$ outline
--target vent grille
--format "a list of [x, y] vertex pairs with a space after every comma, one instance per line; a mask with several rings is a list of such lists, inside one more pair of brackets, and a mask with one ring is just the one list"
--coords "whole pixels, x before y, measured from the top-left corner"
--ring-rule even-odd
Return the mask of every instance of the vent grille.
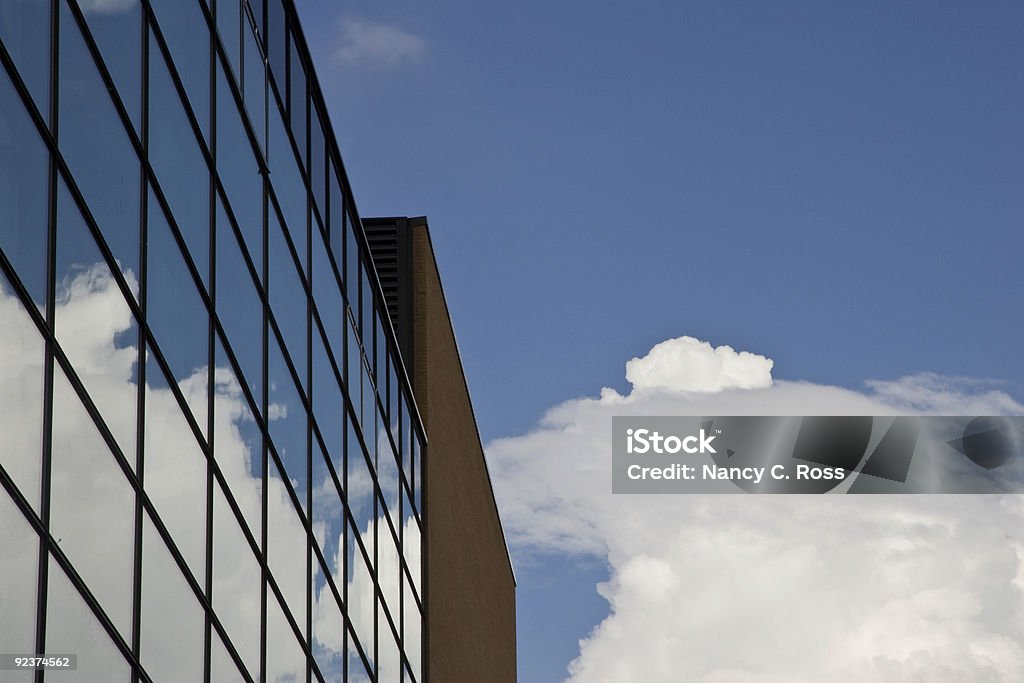
[[399, 261], [398, 224], [375, 221], [364, 221], [364, 228], [383, 293], [392, 325], [398, 335], [404, 334], [399, 323]]

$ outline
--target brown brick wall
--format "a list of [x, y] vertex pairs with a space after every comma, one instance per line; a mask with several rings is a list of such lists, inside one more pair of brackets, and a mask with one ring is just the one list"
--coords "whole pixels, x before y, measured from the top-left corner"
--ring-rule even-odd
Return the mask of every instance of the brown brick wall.
[[427, 432], [428, 448], [426, 480], [427, 510], [427, 667], [429, 683], [516, 683], [515, 585], [468, 391], [428, 232], [425, 226], [411, 226], [413, 243], [413, 320], [414, 390]]

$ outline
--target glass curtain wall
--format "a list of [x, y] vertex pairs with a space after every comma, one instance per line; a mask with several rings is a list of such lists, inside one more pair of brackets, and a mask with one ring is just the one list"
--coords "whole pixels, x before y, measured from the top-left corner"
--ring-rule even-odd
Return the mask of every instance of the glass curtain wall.
[[[291, 0], [6, 0], [0, 4], [0, 642], [5, 652], [78, 654], [78, 681], [396, 681], [422, 681], [422, 507], [423, 433], [312, 66]], [[36, 681], [36, 672], [4, 672], [4, 681]]]

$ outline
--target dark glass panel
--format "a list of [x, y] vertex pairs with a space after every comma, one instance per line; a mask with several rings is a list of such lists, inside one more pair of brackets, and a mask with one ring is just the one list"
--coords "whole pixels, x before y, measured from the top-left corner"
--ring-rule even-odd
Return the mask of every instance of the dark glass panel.
[[[0, 69], [0, 102], [5, 103], [0, 109], [0, 208], [0, 248], [15, 270], [38, 308], [44, 310], [46, 294], [46, 254], [48, 211], [48, 152], [37, 130], [22, 105], [4, 69]], [[5, 3], [0, 3], [0, 26], [4, 15], [11, 8]], [[27, 4], [20, 0], [12, 3], [12, 8]]]
[[243, 28], [242, 19], [241, 0], [219, 0], [216, 4], [217, 24], [219, 36], [230, 67], [236, 78], [236, 82], [241, 82], [241, 33], [243, 29], [251, 33], [247, 18]]
[[346, 297], [353, 314], [358, 321], [359, 301], [360, 249], [356, 231], [360, 229], [358, 223], [353, 220], [354, 213], [349, 206], [345, 214], [347, 221], [347, 228], [344, 235], [345, 243], [345, 263], [344, 284]]
[[140, 640], [140, 656], [143, 667], [155, 682], [202, 681], [204, 669], [204, 613], [167, 547], [147, 515], [143, 522], [142, 545], [142, 578]]
[[[10, 477], [32, 507], [39, 511], [42, 441], [43, 373], [44, 349], [42, 339], [23, 306], [4, 276], [0, 273], [0, 344], [0, 430], [5, 442], [0, 451], [0, 466]], [[7, 495], [0, 490], [0, 497]], [[4, 553], [0, 544], [0, 556]]]
[[209, 141], [210, 129], [210, 33], [198, 0], [151, 0], [151, 6], [193, 110], [205, 138]]
[[136, 130], [141, 132], [141, 92], [142, 58], [141, 54], [142, 18], [141, 4], [134, 0], [122, 0], [118, 2], [90, 1], [78, 1], [91, 33], [97, 45], [120, 98]]
[[[137, 421], [139, 328], [124, 296], [64, 184], [60, 181], [57, 192], [57, 241], [55, 331], [57, 339], [125, 456], [131, 463], [135, 463]], [[125, 272], [125, 277], [132, 292], [138, 292], [133, 273]]]
[[312, 197], [322, 219], [326, 221], [326, 182], [325, 177], [326, 169], [325, 142], [323, 130], [319, 115], [314, 108], [310, 115], [311, 122], [310, 126], [310, 155], [309, 174]]
[[60, 148], [78, 187], [122, 271], [130, 272], [137, 277], [138, 269], [140, 231], [139, 226], [140, 169], [139, 160], [73, 19], [65, 5], [61, 2], [60, 60], [59, 127]]
[[269, 398], [268, 416], [270, 436], [280, 459], [305, 511], [308, 488], [307, 460], [308, 418], [299, 393], [287, 368], [277, 342], [272, 342], [268, 358], [268, 378]]
[[313, 234], [312, 273], [313, 298], [330, 349], [338, 366], [339, 372], [344, 372], [345, 306], [334, 270], [321, 235]]
[[243, 393], [223, 348], [218, 339], [215, 360], [214, 429], [214, 457], [238, 504], [255, 538], [261, 538], [262, 514], [263, 433], [253, 417], [253, 409]]
[[[219, 486], [215, 486], [213, 514], [214, 531], [212, 589], [212, 603], [214, 610], [252, 678], [259, 681], [260, 667], [261, 596], [262, 575], [260, 566]], [[257, 544], [261, 535], [257, 533]]]
[[418, 513], [422, 516], [422, 485], [424, 473], [422, 456], [423, 452], [423, 444], [422, 439], [417, 431], [416, 438], [413, 442], [412, 460], [413, 462], [413, 482], [414, 504]]
[[336, 263], [342, 274], [344, 273], [345, 261], [344, 255], [345, 229], [345, 210], [342, 192], [337, 171], [332, 163], [328, 163], [329, 187], [329, 240], [332, 254]]
[[150, 361], [147, 366], [144, 439], [145, 456], [143, 476], [145, 489], [149, 498], [200, 585], [205, 585], [207, 461], [157, 363]]
[[243, 33], [244, 77], [243, 92], [245, 104], [253, 130], [261, 147], [265, 145], [266, 95], [266, 66], [255, 35], [246, 24], [246, 29]]
[[[9, 497], [4, 489], [0, 487], [0, 585], [5, 588], [0, 594], [0, 642], [6, 650], [12, 653], [35, 653], [34, 625], [36, 614], [38, 564], [39, 558], [38, 537]], [[31, 681], [31, 677], [13, 675], [11, 681]], [[6, 671], [5, 675], [17, 673]]]
[[343, 394], [323, 342], [322, 336], [318, 332], [312, 336], [314, 340], [313, 369], [313, 409], [317, 424], [332, 462], [340, 462], [343, 449], [345, 408]]
[[269, 116], [270, 178], [284, 220], [304, 272], [306, 271], [307, 246], [307, 197], [306, 190], [298, 169], [293, 151], [279, 116], [279, 111], [275, 108]]
[[[130, 667], [77, 590], [54, 559], [51, 557], [48, 570], [46, 611], [46, 625], [45, 652], [57, 654], [77, 654], [77, 670], [71, 674], [73, 678], [82, 681], [100, 681], [112, 683], [127, 683], [130, 679]], [[131, 575], [120, 588], [126, 598], [130, 597]], [[123, 514], [126, 520], [132, 519], [130, 512]], [[58, 677], [54, 674], [49, 674], [50, 681]], [[130, 630], [125, 637], [130, 643]]]
[[268, 51], [268, 57], [272, 74], [282, 99], [286, 97], [286, 72], [287, 36], [284, 8], [281, 0], [269, 0], [267, 7], [267, 19], [268, 23], [266, 32]]
[[[123, 637], [130, 640], [132, 623], [132, 595], [126, 587], [132, 585], [134, 534], [134, 493], [128, 481], [66, 377], [59, 367], [55, 368], [53, 392], [54, 414], [61, 417], [53, 422], [50, 523], [51, 533]], [[49, 652], [86, 654], [77, 648], [54, 649]]]
[[286, 242], [283, 230], [275, 214], [271, 220], [269, 235], [269, 265], [268, 286], [271, 309], [280, 332], [304, 389], [307, 383], [307, 360], [308, 299], [291, 253]]
[[162, 56], [154, 41], [150, 42], [149, 117], [149, 157], [157, 179], [194, 262], [205, 285], [209, 285], [209, 170], [171, 79]]
[[209, 316], [186, 266], [183, 257], [159, 206], [151, 195], [149, 203], [147, 313], [149, 325], [177, 383], [205, 436], [208, 405], [207, 393]]
[[0, 3], [0, 40], [10, 55], [22, 79], [25, 83], [44, 118], [48, 118], [50, 57], [50, 0], [6, 0]]
[[233, 229], [220, 201], [217, 201], [217, 247], [216, 251], [217, 275], [216, 312], [254, 400], [262, 402], [263, 306], [250, 270], [244, 259]]
[[291, 130], [298, 149], [301, 164], [305, 169], [307, 158], [306, 146], [307, 116], [307, 100], [306, 77], [305, 71], [294, 41], [290, 45], [289, 66], [290, 70], [289, 89], [289, 118], [291, 125]]
[[345, 378], [351, 402], [358, 417], [361, 413], [361, 364], [362, 352], [357, 338], [357, 334], [351, 317], [345, 315], [347, 343], [347, 351], [346, 374]]
[[218, 101], [217, 114], [217, 170], [233, 214], [241, 231], [255, 268], [262, 278], [263, 260], [263, 178], [240, 114], [222, 69], [218, 69], [217, 92]]

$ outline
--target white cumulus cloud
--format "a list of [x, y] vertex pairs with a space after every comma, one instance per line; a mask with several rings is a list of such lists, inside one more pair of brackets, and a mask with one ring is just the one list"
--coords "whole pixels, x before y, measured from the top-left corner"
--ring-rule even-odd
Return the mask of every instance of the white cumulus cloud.
[[603, 557], [609, 564], [610, 579], [596, 588], [609, 604], [609, 615], [588, 634], [580, 633], [580, 651], [567, 672], [570, 683], [670, 682], [759, 683], [1024, 680], [1024, 502], [1020, 496], [612, 496], [610, 478], [610, 428], [612, 415], [636, 415], [1024, 414], [1024, 406], [993, 383], [925, 375], [869, 384], [867, 391], [771, 379], [772, 360], [683, 337], [662, 343], [626, 367], [633, 389], [627, 396], [605, 388], [599, 397], [571, 400], [550, 410], [537, 428], [525, 435], [490, 442], [487, 451], [506, 531], [516, 555], [555, 553]]

